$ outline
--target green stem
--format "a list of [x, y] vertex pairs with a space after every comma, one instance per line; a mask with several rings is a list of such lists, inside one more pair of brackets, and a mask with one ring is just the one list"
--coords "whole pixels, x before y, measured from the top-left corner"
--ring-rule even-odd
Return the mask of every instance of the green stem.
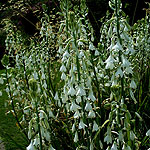
[[37, 119], [38, 129], [40, 141], [40, 150], [42, 150], [42, 139], [40, 127], [40, 120], [38, 112], [38, 106], [37, 102], [38, 104], [37, 100], [37, 98], [35, 103], [36, 107], [36, 111]]
[[[120, 26], [118, 12], [119, 12], [118, 9], [118, 4], [117, 0], [115, 0], [115, 8], [116, 6], [115, 12], [116, 16], [117, 30], [117, 36], [120, 43], [122, 46], [122, 40], [120, 36], [119, 29], [120, 31]], [[123, 77], [125, 76], [121, 77], [121, 97], [125, 98], [124, 91], [124, 81]], [[119, 62], [122, 62], [121, 58], [121, 54], [122, 54], [121, 50], [119, 50]]]
[[8, 86], [10, 99], [11, 99], [11, 103], [14, 114], [14, 116], [16, 120], [18, 125], [25, 136], [28, 142], [29, 142], [28, 136], [26, 132], [25, 133], [24, 129], [20, 123], [18, 117], [16, 110], [15, 111], [14, 101], [12, 97], [11, 90], [9, 83], [8, 76], [8, 71], [6, 66], [6, 78]]

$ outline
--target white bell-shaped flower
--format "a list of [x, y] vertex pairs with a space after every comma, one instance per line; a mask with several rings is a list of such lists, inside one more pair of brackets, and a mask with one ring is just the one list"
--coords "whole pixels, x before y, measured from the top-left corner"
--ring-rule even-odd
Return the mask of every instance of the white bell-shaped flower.
[[36, 150], [36, 149], [33, 144], [33, 141], [31, 141], [31, 142], [27, 148], [27, 150]]
[[85, 96], [86, 94], [86, 93], [83, 87], [79, 86], [78, 90], [76, 95], [79, 96]]
[[57, 100], [59, 100], [58, 93], [57, 91], [55, 94], [55, 95], [54, 99]]
[[77, 110], [74, 115], [73, 117], [76, 119], [80, 117], [81, 117], [81, 115], [78, 110]]
[[64, 64], [60, 67], [60, 72], [66, 72], [66, 68]]
[[85, 108], [86, 111], [91, 111], [92, 109], [92, 107], [88, 100], [87, 100]]
[[85, 125], [82, 119], [80, 119], [79, 128], [80, 129], [85, 129], [85, 127], [87, 127], [86, 123]]
[[64, 51], [66, 52], [63, 54], [63, 57], [67, 57], [66, 58], [70, 57], [70, 53], [69, 55], [68, 51]]
[[92, 132], [97, 131], [98, 131], [99, 128], [95, 120], [94, 122]]
[[75, 132], [75, 122], [72, 126], [72, 130], [71, 128], [72, 132]]
[[90, 89], [88, 98], [92, 100], [94, 102], [96, 99], [94, 95], [92, 89], [91, 91]]
[[66, 74], [63, 72], [62, 71], [61, 80], [65, 80], [66, 78]]
[[125, 67], [129, 67], [131, 63], [130, 63], [124, 55], [120, 56], [122, 57], [122, 66]]
[[88, 118], [95, 118], [96, 116], [94, 111], [92, 110], [93, 111], [89, 111], [88, 116]]
[[132, 79], [130, 84], [130, 88], [136, 89], [137, 87], [135, 81]]
[[76, 111], [81, 108], [79, 105], [75, 104], [75, 102], [73, 101], [70, 107], [70, 111]]
[[78, 105], [81, 101], [82, 101], [81, 96], [77, 96], [76, 101]]
[[70, 88], [68, 92], [68, 95], [74, 96], [76, 93], [75, 88], [74, 90], [73, 86], [70, 86]]
[[74, 139], [75, 144], [77, 141], [78, 143], [79, 138], [78, 140], [78, 132], [76, 131]]

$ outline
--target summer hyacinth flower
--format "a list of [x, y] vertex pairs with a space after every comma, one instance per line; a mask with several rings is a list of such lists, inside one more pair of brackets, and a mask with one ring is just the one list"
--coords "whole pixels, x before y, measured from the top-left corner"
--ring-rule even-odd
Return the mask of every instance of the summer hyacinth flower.
[[75, 134], [74, 141], [75, 143], [78, 142], [79, 138], [78, 140], [78, 135], [77, 130]]
[[27, 150], [36, 150], [33, 144], [33, 142], [32, 140], [30, 144], [27, 148]]
[[89, 102], [88, 100], [85, 107], [86, 112], [87, 111], [93, 110], [92, 109], [92, 107], [90, 103]]
[[74, 115], [73, 117], [76, 119], [80, 117], [81, 117], [81, 116], [78, 110], [77, 110]]
[[114, 67], [114, 63], [115, 61], [112, 55], [111, 54], [105, 62], [106, 64], [105, 68], [107, 69], [111, 69], [111, 71]]
[[80, 119], [79, 128], [80, 129], [85, 129], [85, 127], [87, 127], [86, 123], [85, 125], [82, 119]]
[[76, 93], [75, 88], [74, 90], [73, 86], [71, 86], [68, 92], [68, 95], [74, 96]]
[[95, 120], [94, 122], [92, 132], [97, 131], [99, 129], [97, 124]]
[[81, 107], [76, 104], [74, 103], [76, 102], [72, 102], [72, 103], [70, 107], [70, 111], [78, 111], [76, 110], [81, 109]]

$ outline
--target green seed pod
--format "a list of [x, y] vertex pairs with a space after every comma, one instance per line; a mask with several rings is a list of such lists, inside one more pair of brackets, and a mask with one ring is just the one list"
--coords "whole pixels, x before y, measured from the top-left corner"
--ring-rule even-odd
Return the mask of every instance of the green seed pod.
[[1, 61], [3, 66], [5, 67], [9, 65], [9, 56], [8, 56], [5, 54], [2, 59]]
[[33, 78], [32, 77], [29, 81], [29, 84], [30, 88], [33, 92], [37, 92], [38, 88], [38, 86], [37, 81]]

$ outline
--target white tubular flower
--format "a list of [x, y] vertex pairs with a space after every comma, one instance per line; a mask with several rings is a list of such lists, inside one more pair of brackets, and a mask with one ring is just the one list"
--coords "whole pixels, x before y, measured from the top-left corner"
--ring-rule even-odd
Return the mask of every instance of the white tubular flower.
[[124, 55], [120, 56], [122, 57], [122, 66], [128, 68], [130, 66], [130, 62], [128, 61]]
[[96, 56], [100, 56], [98, 55], [100, 54], [98, 50], [96, 50], [94, 55]]
[[88, 118], [95, 118], [96, 116], [94, 111], [93, 110], [88, 113]]
[[74, 123], [71, 130], [72, 130], [73, 134], [75, 131], [75, 123]]
[[66, 58], [70, 57], [70, 53], [69, 55], [68, 51], [64, 51], [66, 52], [63, 54], [63, 57], [67, 57]]
[[71, 86], [68, 92], [68, 95], [74, 96], [76, 93], [75, 88], [74, 90], [73, 86]]
[[57, 91], [54, 98], [55, 100], [59, 100], [58, 93]]
[[81, 96], [78, 96], [76, 99], [77, 104], [79, 104], [82, 100], [81, 101]]
[[131, 74], [129, 73], [133, 74], [132, 68], [128, 67], [124, 70], [126, 74]]
[[32, 140], [30, 144], [27, 148], [27, 150], [36, 150], [33, 144], [33, 142]]
[[121, 79], [123, 76], [123, 70], [122, 72], [121, 68], [120, 66], [115, 74], [116, 78], [117, 77], [120, 75]]
[[97, 131], [98, 131], [99, 128], [95, 120], [94, 122], [92, 132]]
[[65, 80], [66, 78], [66, 74], [63, 72], [62, 71], [61, 80]]
[[92, 109], [92, 107], [90, 103], [89, 102], [88, 100], [85, 107], [86, 112], [87, 111], [91, 111]]
[[108, 69], [113, 69], [114, 67], [114, 63], [115, 61], [113, 57], [111, 56], [113, 55], [110, 55], [105, 62], [106, 64], [105, 68]]
[[92, 90], [90, 90], [88, 98], [92, 100], [94, 102], [96, 99], [94, 95], [93, 94]]
[[82, 122], [84, 121], [81, 119], [80, 118], [79, 129], [86, 129], [84, 128], [88, 126]]
[[118, 150], [117, 147], [116, 143], [114, 142], [111, 148], [111, 150]]
[[80, 85], [76, 95], [79, 96], [85, 96], [86, 94], [85, 90], [84, 90]]
[[77, 110], [74, 115], [75, 120], [76, 119], [80, 117], [81, 117], [81, 116], [78, 110]]
[[39, 138], [35, 138], [33, 144], [35, 146], [39, 145], [40, 143], [40, 139]]
[[89, 50], [95, 50], [95, 48], [93, 44], [94, 43], [90, 43], [89, 48]]
[[111, 48], [115, 50], [115, 51], [122, 50], [123, 50], [123, 49], [119, 42], [117, 42], [116, 45], [115, 45]]
[[130, 88], [136, 89], [137, 87], [135, 81], [132, 79], [130, 84]]
[[76, 102], [72, 102], [72, 103], [70, 107], [70, 111], [78, 111], [76, 110], [81, 109], [81, 107], [76, 104], [74, 103]]
[[75, 134], [74, 141], [75, 143], [78, 142], [79, 138], [78, 140], [78, 135], [77, 130]]
[[66, 72], [66, 68], [64, 64], [60, 67], [60, 72]]

